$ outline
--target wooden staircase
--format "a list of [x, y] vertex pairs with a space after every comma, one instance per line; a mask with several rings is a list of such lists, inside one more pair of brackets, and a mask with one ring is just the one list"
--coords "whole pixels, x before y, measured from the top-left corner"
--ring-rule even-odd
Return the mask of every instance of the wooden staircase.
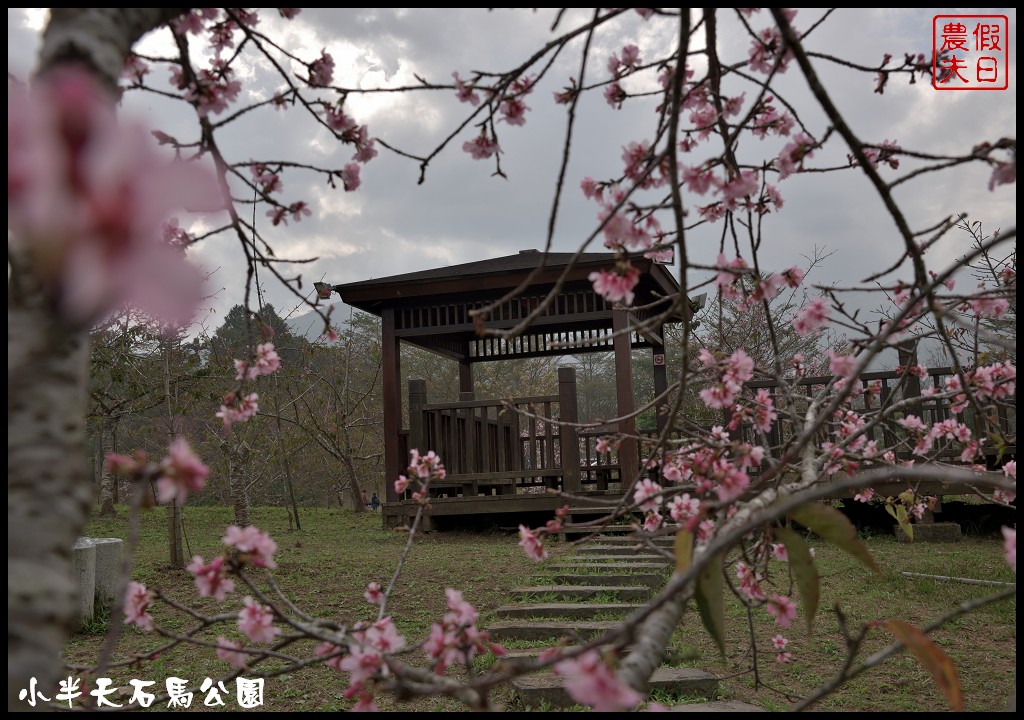
[[[617, 526], [577, 549], [571, 559], [542, 565], [535, 585], [511, 590], [511, 602], [496, 609], [497, 620], [488, 626], [491, 639], [498, 642], [537, 643], [536, 647], [508, 651], [511, 657], [536, 657], [542, 650], [561, 644], [583, 643], [619, 626], [627, 615], [641, 606], [667, 578], [672, 566], [671, 560], [665, 555], [640, 545], [628, 526]], [[764, 712], [763, 708], [743, 703], [714, 699], [718, 690], [718, 676], [693, 668], [659, 667], [648, 682], [649, 691], [660, 690], [672, 695], [710, 698], [707, 702], [671, 707], [675, 712]], [[516, 678], [512, 683], [515, 700], [527, 708], [569, 708], [577, 704], [564, 689], [560, 678], [553, 671], [543, 671]], [[666, 538], [662, 546], [671, 553], [671, 538]]]

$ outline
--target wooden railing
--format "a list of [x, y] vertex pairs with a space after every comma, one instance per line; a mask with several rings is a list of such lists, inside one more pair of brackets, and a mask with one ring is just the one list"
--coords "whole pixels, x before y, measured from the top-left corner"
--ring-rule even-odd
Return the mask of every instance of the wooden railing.
[[577, 421], [575, 369], [560, 368], [558, 394], [499, 400], [477, 400], [467, 393], [458, 402], [432, 403], [427, 402], [426, 383], [422, 380], [409, 380], [409, 425], [406, 448], [432, 449], [441, 457], [446, 467], [447, 477], [430, 483], [433, 493], [438, 495], [459, 494], [466, 496], [544, 492], [549, 488], [577, 490], [579, 486], [579, 448], [574, 425]]
[[[999, 407], [994, 418], [980, 416], [970, 404], [959, 413], [953, 412], [951, 399], [940, 395], [945, 389], [947, 380], [956, 374], [952, 367], [928, 368], [924, 378], [897, 371], [868, 372], [861, 375], [857, 381], [865, 392], [852, 399], [848, 408], [870, 421], [885, 409], [891, 411], [885, 421], [875, 424], [867, 433], [868, 438], [887, 448], [895, 447], [906, 434], [896, 421], [908, 415], [916, 415], [927, 425], [953, 418], [970, 428], [974, 439], [984, 438], [995, 429], [1005, 438], [1011, 438], [1015, 446], [1016, 428], [1015, 412], [1009, 412], [1006, 407]], [[794, 410], [802, 418], [811, 397], [834, 378], [827, 376], [801, 378], [789, 387], [796, 390], [791, 396], [798, 401]], [[793, 437], [796, 425], [789, 417], [775, 422], [767, 436], [767, 450], [776, 457]], [[776, 405], [780, 404], [782, 387], [776, 381], [755, 381], [744, 384], [744, 395], [750, 398], [761, 388], [768, 389]], [[817, 441], [835, 440], [836, 419], [830, 418], [818, 433]], [[762, 443], [750, 425], [740, 427], [740, 438], [750, 442]], [[938, 454], [944, 460], [955, 460], [961, 451], [951, 449]], [[904, 460], [912, 456], [905, 446], [896, 454]], [[877, 387], [878, 392], [866, 392], [872, 383]]]
[[[542, 493], [552, 489], [576, 493], [621, 491], [623, 475], [616, 449], [597, 450], [600, 439], [616, 435], [613, 428], [578, 431], [575, 369], [559, 369], [559, 393], [506, 400], [477, 400], [466, 394], [458, 402], [428, 403], [424, 380], [409, 380], [409, 428], [400, 434], [401, 451], [407, 459], [409, 449], [434, 450], [444, 461], [448, 477], [431, 483], [433, 495], [467, 496]], [[968, 426], [976, 439], [995, 428], [1013, 444], [1008, 450], [1015, 456], [1016, 417], [1013, 411], [1001, 406], [995, 418], [979, 417], [971, 406], [958, 414], [952, 411], [950, 399], [931, 395], [930, 389], [944, 389], [947, 380], [956, 372], [950, 367], [928, 369], [923, 379], [901, 371], [865, 372], [857, 381], [864, 390], [877, 383], [877, 392], [860, 392], [848, 407], [869, 420], [883, 410], [897, 409], [868, 432], [868, 439], [885, 448], [895, 447], [906, 434], [895, 421], [909, 414], [918, 415], [927, 425], [953, 417]], [[764, 436], [745, 424], [730, 432], [734, 438], [764, 446], [771, 455], [779, 457], [802, 424], [793, 421], [794, 412], [801, 421], [812, 396], [834, 379], [830, 376], [804, 377], [784, 387], [775, 381], [752, 381], [744, 385], [744, 396], [751, 399], [759, 389], [767, 389], [778, 407], [780, 418]], [[835, 420], [830, 418], [816, 435], [815, 442], [834, 441]], [[945, 460], [956, 460], [958, 449], [939, 455]], [[909, 460], [911, 452], [905, 442], [899, 456]], [[790, 395], [788, 408], [782, 393]], [[640, 462], [647, 456], [641, 448]], [[727, 414], [721, 424], [730, 422]]]

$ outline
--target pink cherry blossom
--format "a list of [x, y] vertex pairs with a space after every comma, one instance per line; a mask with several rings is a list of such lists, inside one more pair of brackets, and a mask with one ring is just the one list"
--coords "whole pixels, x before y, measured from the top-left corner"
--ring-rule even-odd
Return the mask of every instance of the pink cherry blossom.
[[872, 488], [866, 488], [854, 495], [854, 501], [866, 503], [873, 499], [875, 492]]
[[172, 442], [169, 449], [169, 455], [160, 463], [160, 475], [157, 481], [158, 501], [166, 504], [173, 500], [180, 504], [185, 502], [190, 492], [198, 492], [204, 488], [210, 470], [193, 452], [185, 439], [179, 437]]
[[270, 643], [276, 635], [280, 634], [281, 630], [273, 625], [274, 614], [270, 606], [262, 606], [250, 596], [246, 596], [243, 600], [245, 606], [239, 613], [237, 624], [240, 630], [244, 634], [252, 641]]
[[381, 584], [377, 582], [372, 582], [368, 584], [364, 596], [369, 603], [378, 605], [382, 602], [384, 597]]
[[789, 597], [778, 594], [774, 594], [767, 604], [766, 609], [769, 614], [775, 618], [777, 625], [784, 628], [789, 627], [797, 614], [797, 606]]
[[619, 265], [614, 271], [601, 270], [590, 273], [588, 278], [592, 283], [595, 292], [611, 302], [621, 302], [627, 305], [632, 304], [634, 297], [633, 290], [640, 278], [640, 271], [632, 265], [626, 264], [625, 266]]
[[831, 308], [826, 298], [819, 297], [812, 300], [799, 311], [793, 322], [793, 327], [798, 336], [803, 337], [817, 332], [823, 328], [830, 318]]
[[813, 151], [816, 140], [805, 134], [799, 133], [782, 150], [776, 160], [780, 179], [784, 179], [792, 174], [803, 170], [803, 160], [813, 157]]
[[400, 475], [398, 479], [394, 483], [394, 489], [396, 494], [400, 495], [405, 492], [408, 488], [410, 482], [409, 478], [404, 475]]
[[360, 176], [360, 166], [355, 163], [347, 163], [342, 170], [342, 179], [344, 189], [349, 192], [354, 191], [359, 188], [361, 183]]
[[988, 184], [988, 189], [992, 192], [997, 185], [1016, 183], [1016, 162], [996, 162]]
[[262, 532], [254, 526], [250, 525], [244, 528], [232, 524], [227, 529], [222, 540], [225, 545], [235, 548], [243, 558], [255, 567], [273, 569], [277, 567], [273, 559], [273, 554], [277, 549], [277, 544], [268, 533]]
[[[986, 296], [982, 295], [967, 302], [969, 306], [977, 316], [993, 317], [997, 319], [1001, 318], [1005, 315], [1009, 308], [1009, 302], [1006, 298]], [[983, 283], [978, 286], [982, 294], [988, 291]]]
[[28, 93], [9, 84], [8, 109], [8, 221], [12, 247], [21, 249], [32, 258], [34, 271], [62, 316], [73, 325], [86, 325], [118, 308], [129, 304], [173, 326], [189, 322], [203, 293], [201, 273], [187, 261], [183, 249], [165, 243], [163, 229], [174, 211], [184, 208], [201, 212], [221, 210], [226, 204], [211, 169], [198, 163], [169, 162], [157, 152], [151, 133], [127, 117], [114, 118], [114, 102], [88, 73], [67, 68], [49, 74]]
[[619, 681], [611, 668], [602, 661], [597, 651], [591, 649], [577, 659], [565, 660], [554, 665], [554, 672], [565, 679], [565, 690], [575, 701], [589, 706], [598, 712], [616, 712], [632, 708], [643, 699], [642, 695]]
[[464, 599], [461, 592], [452, 588], [446, 588], [448, 612], [442, 617], [442, 622], [433, 624], [428, 638], [423, 647], [429, 658], [436, 660], [435, 672], [441, 674], [448, 665], [469, 663], [479, 653], [489, 650], [499, 655], [505, 653], [504, 648], [489, 642], [488, 633], [477, 628], [479, 614], [475, 607]]
[[856, 368], [857, 364], [857, 358], [852, 355], [841, 355], [829, 350], [827, 354], [830, 360], [829, 368], [833, 375], [844, 377], [850, 376]]
[[208, 597], [213, 597], [220, 602], [225, 599], [226, 593], [235, 591], [233, 580], [225, 576], [224, 563], [224, 558], [220, 556], [214, 558], [208, 564], [204, 564], [202, 557], [196, 555], [186, 569], [195, 576], [195, 583], [201, 596]]
[[771, 546], [771, 551], [774, 558], [787, 563], [789, 559], [787, 549], [783, 543], [773, 543]]
[[485, 159], [500, 151], [497, 142], [488, 137], [485, 133], [481, 133], [474, 140], [463, 143], [463, 150], [471, 155], [473, 158], [478, 160]]
[[501, 103], [500, 109], [504, 119], [509, 125], [523, 126], [526, 121], [526, 112], [530, 109], [519, 97], [508, 98]]
[[683, 166], [682, 175], [683, 181], [691, 191], [701, 195], [706, 194], [709, 190], [718, 188], [720, 184], [712, 169], [704, 166]]
[[788, 644], [789, 640], [780, 634], [778, 634], [772, 638], [773, 646], [775, 650], [780, 651], [785, 650]]
[[256, 359], [251, 365], [246, 361], [235, 359], [234, 363], [236, 370], [236, 380], [252, 380], [261, 376], [271, 375], [280, 368], [281, 360], [272, 341], [256, 346]]
[[456, 92], [459, 100], [464, 103], [468, 102], [474, 106], [479, 104], [480, 100], [479, 95], [474, 91], [472, 87], [466, 84], [459, 76], [459, 72], [453, 72], [452, 75], [455, 81]]
[[131, 456], [117, 453], [107, 453], [104, 458], [104, 467], [106, 472], [113, 475], [124, 475], [129, 476], [144, 469], [148, 462], [147, 454], [143, 451], [137, 451], [135, 456]]
[[229, 640], [221, 635], [217, 641], [216, 655], [233, 667], [240, 669], [245, 668], [249, 659], [250, 655], [244, 652], [237, 652], [244, 647], [241, 643]]
[[736, 575], [740, 582], [739, 588], [752, 600], [765, 600], [765, 595], [760, 585], [761, 581], [764, 579], [762, 574], [756, 572], [745, 563], [741, 561], [736, 564]]
[[750, 170], [743, 170], [740, 174], [723, 185], [721, 191], [723, 197], [727, 208], [733, 210], [736, 206], [736, 201], [746, 198], [754, 194], [758, 189], [758, 175], [756, 171]]
[[406, 639], [399, 634], [390, 617], [384, 617], [377, 621], [367, 629], [363, 635], [363, 641], [367, 647], [388, 654], [397, 652], [406, 647]]
[[770, 432], [774, 423], [778, 418], [770, 392], [765, 387], [757, 390], [754, 401], [754, 413], [753, 422], [754, 426], [762, 432], [766, 433]]
[[177, 88], [183, 91], [183, 98], [194, 105], [198, 114], [205, 117], [212, 113], [216, 115], [225, 111], [241, 92], [241, 83], [233, 78], [233, 69], [222, 59], [215, 58], [211, 62], [212, 67], [199, 70], [191, 75], [190, 80], [186, 78], [180, 67], [175, 66], [171, 68], [172, 81]]
[[609, 84], [605, 89], [603, 93], [605, 99], [609, 106], [615, 109], [621, 109], [623, 103], [628, 96], [619, 83], [616, 81]]
[[309, 84], [315, 87], [325, 87], [330, 85], [333, 79], [333, 74], [335, 66], [335, 62], [332, 56], [323, 48], [321, 57], [309, 64]]
[[318, 657], [328, 657], [323, 663], [328, 667], [330, 667], [339, 672], [342, 671], [341, 663], [345, 653], [341, 651], [341, 647], [328, 642], [323, 642], [316, 647], [314, 654]]
[[690, 519], [699, 515], [700, 511], [700, 502], [698, 498], [692, 497], [687, 493], [673, 497], [668, 503], [670, 515], [675, 522], [681, 524]]
[[650, 512], [645, 517], [643, 525], [644, 530], [648, 532], [653, 532], [657, 530], [661, 527], [664, 518], [657, 512]]
[[141, 628], [148, 631], [153, 629], [153, 618], [148, 613], [148, 609], [155, 598], [154, 594], [146, 588], [144, 584], [132, 581], [127, 584], [124, 600], [124, 624], [137, 624]]
[[219, 410], [215, 415], [223, 420], [225, 428], [229, 428], [236, 423], [246, 422], [258, 412], [259, 406], [257, 401], [259, 397], [257, 393], [251, 393], [242, 397], [240, 393], [232, 392], [225, 397], [225, 403], [221, 405]]
[[636, 485], [633, 499], [644, 512], [656, 512], [658, 508], [663, 502], [662, 494], [662, 487], [648, 478], [645, 478]]
[[350, 710], [352, 712], [379, 712], [379, 708], [375, 702], [374, 695], [368, 691], [360, 694], [357, 701]]
[[544, 547], [542, 539], [533, 531], [525, 525], [519, 524], [519, 530], [520, 540], [518, 544], [523, 548], [527, 556], [536, 562], [540, 562], [548, 557], [548, 552]]

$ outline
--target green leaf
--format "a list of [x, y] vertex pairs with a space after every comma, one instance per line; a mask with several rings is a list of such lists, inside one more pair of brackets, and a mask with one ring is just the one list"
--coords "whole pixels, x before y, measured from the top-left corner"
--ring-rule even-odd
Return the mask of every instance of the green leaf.
[[896, 518], [899, 525], [912, 541], [913, 539], [913, 527], [909, 519], [906, 506], [902, 505], [896, 506]]
[[813, 626], [819, 602], [819, 576], [808, 545], [800, 535], [789, 528], [779, 527], [774, 530], [776, 537], [782, 542], [786, 549], [790, 565], [804, 608], [804, 613], [807, 619], [808, 634], [813, 633]]
[[893, 505], [887, 502], [884, 507], [889, 514], [895, 519], [897, 518], [896, 512]]
[[937, 685], [946, 697], [954, 711], [964, 711], [962, 689], [955, 663], [918, 628], [898, 620], [888, 620], [882, 624], [915, 656], [918, 661], [933, 677]]
[[724, 604], [722, 570], [723, 556], [720, 554], [710, 560], [698, 575], [695, 597], [703, 624], [715, 641], [721, 653], [725, 656], [724, 625]]
[[857, 535], [856, 528], [843, 513], [827, 504], [812, 502], [791, 513], [790, 517], [826, 540], [838, 546], [853, 556], [870, 569], [880, 575], [881, 571], [870, 551], [863, 541]]
[[693, 549], [693, 534], [684, 529], [680, 529], [676, 534], [674, 542], [674, 554], [676, 562], [676, 573], [684, 573], [692, 563]]

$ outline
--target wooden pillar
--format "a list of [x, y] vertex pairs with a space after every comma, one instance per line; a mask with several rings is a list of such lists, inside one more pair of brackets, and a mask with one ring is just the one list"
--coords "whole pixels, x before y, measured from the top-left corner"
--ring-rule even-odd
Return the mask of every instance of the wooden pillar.
[[468, 359], [459, 360], [459, 389], [460, 393], [474, 393], [474, 384], [472, 364]]
[[[655, 398], [665, 393], [668, 387], [666, 350], [664, 338], [664, 328], [660, 326], [654, 334], [655, 339], [660, 342], [652, 346], [653, 377]], [[669, 421], [667, 413], [668, 403], [666, 399], [655, 407], [657, 432], [659, 436]]]
[[[580, 462], [577, 429], [574, 425], [561, 425], [559, 428], [561, 465], [563, 477], [563, 491], [577, 493], [580, 489]], [[578, 421], [576, 377], [576, 370], [572, 367], [560, 367], [558, 371], [559, 389], [559, 419], [565, 423], [574, 423]]]
[[[635, 409], [634, 404], [631, 359], [631, 334], [628, 330], [629, 326], [628, 311], [623, 309], [614, 309], [613, 314], [614, 350], [616, 386], [617, 412], [619, 416], [631, 415]], [[638, 451], [635, 435], [635, 419], [631, 417], [618, 422], [618, 432], [625, 436], [620, 443], [618, 454], [622, 486], [624, 490], [636, 478], [639, 466]]]
[[427, 394], [426, 381], [422, 379], [409, 379], [408, 385], [409, 428], [408, 443], [410, 450], [414, 448], [423, 453], [427, 452], [426, 443], [427, 439], [422, 407], [427, 403]]
[[408, 463], [408, 458], [399, 458], [401, 422], [400, 371], [400, 339], [396, 337], [394, 312], [393, 308], [385, 308], [382, 312], [382, 374], [384, 447], [385, 457], [385, 489], [387, 502], [396, 502], [398, 498], [394, 490], [394, 482], [404, 471]]
[[[917, 340], [909, 340], [901, 343], [897, 346], [899, 365], [909, 368], [918, 363], [917, 348]], [[921, 398], [922, 394], [921, 379], [909, 373], [904, 380], [904, 399]], [[921, 416], [923, 407], [922, 403], [914, 402], [907, 407], [905, 413]], [[932, 421], [938, 422], [942, 418], [936, 417]]]

